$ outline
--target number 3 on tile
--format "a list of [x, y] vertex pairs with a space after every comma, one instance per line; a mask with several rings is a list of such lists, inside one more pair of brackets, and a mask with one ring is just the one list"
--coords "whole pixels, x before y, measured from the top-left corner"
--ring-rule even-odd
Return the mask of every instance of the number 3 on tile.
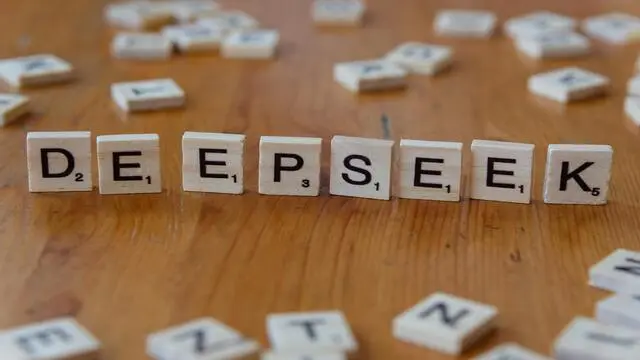
[[305, 188], [309, 188], [310, 186], [310, 181], [307, 179], [303, 179], [302, 182], [302, 187]]

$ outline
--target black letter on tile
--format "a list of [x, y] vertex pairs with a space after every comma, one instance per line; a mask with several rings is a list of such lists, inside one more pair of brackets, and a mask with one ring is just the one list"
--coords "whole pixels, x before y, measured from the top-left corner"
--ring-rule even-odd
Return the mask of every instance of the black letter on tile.
[[226, 166], [226, 161], [216, 161], [206, 160], [206, 155], [210, 153], [215, 154], [226, 154], [228, 150], [224, 149], [217, 149], [199, 148], [199, 170], [201, 178], [212, 178], [225, 179], [229, 178], [229, 174], [213, 173], [207, 173], [207, 165], [218, 166]]
[[19, 347], [30, 355], [37, 356], [39, 346], [45, 347], [54, 345], [56, 341], [63, 342], [69, 342], [71, 339], [71, 335], [66, 332], [61, 328], [54, 327], [48, 329], [40, 330], [32, 334], [20, 336], [16, 340], [16, 342]]
[[620, 265], [614, 267], [615, 270], [621, 271], [629, 273], [633, 275], [640, 276], [640, 261], [632, 258], [626, 258], [625, 260], [630, 263], [634, 263], [636, 265], [628, 265], [624, 266]]
[[493, 187], [511, 189], [515, 189], [517, 185], [509, 183], [498, 183], [494, 182], [494, 175], [503, 175], [514, 176], [514, 171], [498, 170], [495, 169], [495, 163], [516, 164], [516, 159], [502, 158], [488, 157], [488, 163], [486, 179], [486, 187]]
[[120, 161], [120, 157], [127, 156], [141, 156], [143, 152], [139, 151], [124, 151], [120, 152], [113, 152], [113, 173], [114, 181], [139, 181], [143, 180], [143, 177], [139, 175], [131, 176], [124, 176], [120, 174], [120, 169], [131, 168], [141, 168], [140, 163], [126, 163], [122, 164]]
[[[304, 163], [303, 159], [300, 155], [296, 154], [284, 153], [274, 153], [274, 182], [281, 182], [281, 171], [295, 171], [299, 170], [303, 167]], [[295, 159], [295, 165], [291, 166], [282, 166], [282, 160], [284, 158]]]
[[593, 162], [586, 162], [584, 163], [576, 169], [570, 172], [569, 169], [569, 165], [570, 165], [568, 161], [563, 161], [562, 166], [560, 178], [560, 186], [559, 191], [567, 191], [567, 184], [569, 180], [573, 179], [583, 191], [591, 192], [591, 189], [580, 175], [580, 173], [588, 168], [594, 164]]
[[372, 179], [372, 175], [368, 170], [361, 168], [355, 166], [351, 164], [352, 160], [359, 160], [363, 162], [366, 166], [371, 166], [371, 161], [368, 157], [361, 155], [348, 155], [343, 161], [343, 165], [349, 170], [362, 174], [365, 178], [361, 181], [353, 180], [349, 177], [347, 173], [342, 173], [341, 175], [343, 180], [352, 185], [366, 185], [370, 183]]
[[451, 327], [455, 327], [458, 321], [464, 317], [470, 314], [470, 312], [467, 308], [460, 311], [454, 316], [450, 316], [448, 307], [446, 303], [442, 302], [438, 302], [427, 309], [419, 313], [418, 316], [421, 320], [425, 318], [436, 312], [440, 313], [441, 321], [447, 325]]
[[292, 321], [291, 320], [290, 325], [296, 326], [300, 326], [304, 327], [306, 335], [312, 340], [316, 340], [317, 338], [317, 333], [315, 330], [314, 326], [324, 324], [324, 321], [321, 319], [317, 319], [315, 320]]
[[442, 172], [438, 170], [425, 170], [421, 167], [423, 163], [431, 163], [444, 164], [444, 159], [434, 158], [425, 158], [417, 157], [414, 168], [414, 179], [413, 184], [415, 187], [436, 188], [440, 189], [444, 186], [439, 183], [425, 183], [421, 181], [421, 175], [428, 175], [441, 176]]
[[[41, 155], [41, 159], [42, 173], [43, 178], [62, 178], [68, 176], [73, 172], [75, 165], [75, 161], [73, 155], [68, 150], [60, 148], [42, 148], [40, 151]], [[67, 168], [63, 171], [59, 173], [51, 173], [49, 166], [49, 157], [48, 157], [50, 153], [59, 153], [63, 155], [67, 160]]]

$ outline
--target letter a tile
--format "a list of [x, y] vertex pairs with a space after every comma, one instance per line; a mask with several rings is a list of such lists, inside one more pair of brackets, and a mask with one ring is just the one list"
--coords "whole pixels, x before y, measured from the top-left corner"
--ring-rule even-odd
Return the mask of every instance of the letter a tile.
[[602, 289], [620, 293], [635, 295], [640, 294], [640, 253], [622, 249], [618, 249], [603, 260], [590, 268], [589, 275], [590, 285]]
[[29, 177], [29, 191], [34, 192], [91, 191], [93, 186], [92, 178], [91, 147], [91, 133], [83, 131], [72, 131], [70, 132], [28, 132], [27, 137], [27, 161]]
[[608, 145], [576, 145], [552, 144], [548, 147], [544, 193], [544, 202], [552, 204], [585, 204], [596, 205], [605, 204], [607, 200], [613, 153], [612, 147]]
[[473, 158], [471, 198], [475, 199], [522, 203], [529, 204], [531, 197], [531, 190], [534, 144], [529, 144], [479, 140], [473, 140], [471, 147]]
[[439, 292], [433, 294], [418, 304], [396, 317], [393, 321], [393, 334], [395, 338], [451, 355], [458, 355], [493, 329], [498, 310], [494, 307]]

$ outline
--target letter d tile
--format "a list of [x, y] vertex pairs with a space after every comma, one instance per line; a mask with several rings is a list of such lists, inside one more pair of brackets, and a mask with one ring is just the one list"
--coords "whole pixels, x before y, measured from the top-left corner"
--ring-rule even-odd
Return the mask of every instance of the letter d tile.
[[31, 132], [27, 134], [27, 157], [29, 184], [29, 191], [35, 192], [92, 191], [91, 133], [87, 131], [71, 131], [69, 132]]

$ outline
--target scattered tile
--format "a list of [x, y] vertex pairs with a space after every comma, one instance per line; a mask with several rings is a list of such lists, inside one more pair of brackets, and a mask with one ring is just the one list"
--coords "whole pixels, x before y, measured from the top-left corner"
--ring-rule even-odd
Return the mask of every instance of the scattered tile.
[[529, 78], [528, 83], [529, 92], [563, 103], [591, 98], [605, 94], [608, 90], [611, 81], [606, 77], [592, 72], [575, 67], [568, 67], [534, 75]]
[[165, 38], [169, 39], [178, 50], [183, 53], [206, 52], [218, 51], [221, 46], [224, 37], [222, 32], [200, 25], [187, 24], [189, 25], [173, 25], [163, 28], [162, 34]]
[[494, 348], [488, 352], [474, 358], [474, 360], [552, 360], [547, 357], [534, 352], [517, 344], [513, 343], [509, 343], [498, 346]]
[[566, 58], [583, 56], [589, 54], [591, 48], [589, 39], [584, 36], [577, 33], [566, 32], [560, 33], [544, 33], [539, 35], [535, 35], [520, 37], [515, 40], [516, 47], [519, 51], [528, 56], [536, 59], [559, 58]]
[[171, 57], [172, 49], [172, 42], [167, 38], [159, 34], [145, 33], [119, 33], [114, 38], [111, 45], [111, 52], [114, 57], [119, 59], [140, 60], [164, 60]]
[[347, 1], [343, 0], [314, 0], [312, 6], [312, 18], [315, 24], [320, 25], [337, 26], [341, 25], [352, 26], [358, 26], [362, 24], [365, 11], [365, 4], [358, 0], [351, 0]]
[[640, 296], [637, 295], [615, 294], [597, 303], [595, 317], [598, 322], [605, 324], [632, 329], [636, 331], [640, 331]]
[[381, 60], [368, 60], [364, 61], [359, 61], [334, 64], [334, 80], [350, 91], [355, 92], [376, 91], [402, 88], [406, 87], [408, 72], [402, 68], [390, 62]]
[[0, 77], [11, 86], [17, 88], [32, 86], [46, 85], [70, 81], [74, 75], [73, 67], [68, 62], [53, 55], [43, 54], [11, 59], [0, 60]]
[[253, 59], [269, 59], [275, 56], [277, 45], [279, 41], [279, 32], [272, 30], [245, 30], [235, 32], [225, 38], [222, 44], [222, 56], [226, 58]]
[[553, 347], [554, 351], [554, 359], [561, 360], [588, 360], [637, 359], [640, 352], [640, 333], [608, 325], [601, 324], [593, 320], [582, 317], [577, 317], [565, 328], [556, 340]]
[[4, 127], [14, 122], [26, 114], [30, 111], [30, 103], [29, 99], [25, 96], [14, 94], [6, 94], [0, 93], [0, 127]]
[[577, 25], [577, 21], [572, 18], [548, 11], [538, 11], [525, 15], [507, 20], [504, 25], [504, 30], [507, 35], [513, 38], [536, 36], [547, 34], [554, 34], [574, 31]]
[[589, 36], [613, 44], [626, 44], [640, 39], [640, 18], [624, 13], [609, 13], [592, 17], [583, 20], [582, 27], [583, 32]]
[[589, 277], [590, 285], [605, 290], [613, 291], [617, 293], [633, 295], [640, 294], [640, 253], [623, 249], [618, 249], [601, 261], [593, 266], [589, 270]]
[[451, 48], [446, 46], [433, 45], [414, 42], [408, 42], [399, 46], [388, 54], [384, 60], [395, 64], [413, 73], [428, 75], [434, 75], [451, 66], [453, 52]]
[[118, 105], [120, 109], [127, 112], [138, 111], [146, 111], [181, 107], [184, 105], [186, 98], [184, 91], [171, 79], [156, 79], [152, 80], [147, 80], [112, 84], [111, 89], [111, 95], [114, 102]]
[[472, 10], [443, 10], [437, 13], [434, 25], [435, 33], [441, 36], [467, 37], [484, 38], [492, 36], [497, 23], [497, 19], [494, 13], [488, 11]]

